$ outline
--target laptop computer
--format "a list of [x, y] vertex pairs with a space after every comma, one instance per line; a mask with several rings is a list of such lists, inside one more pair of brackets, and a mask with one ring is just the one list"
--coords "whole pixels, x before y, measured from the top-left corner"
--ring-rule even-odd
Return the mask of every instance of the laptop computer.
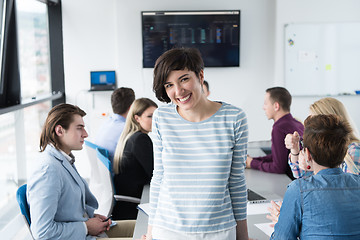
[[276, 201], [282, 200], [280, 199], [282, 198], [273, 193], [269, 194], [269, 193], [262, 195], [258, 193], [251, 190], [252, 189], [247, 189], [248, 197], [248, 202], [251, 203], [261, 203], [270, 202], [271, 200]]
[[271, 148], [272, 147], [261, 147], [261, 150], [267, 155], [271, 154], [272, 153]]
[[90, 76], [91, 86], [90, 91], [102, 91], [115, 90], [116, 88], [116, 78], [115, 71], [92, 71], [90, 72]]

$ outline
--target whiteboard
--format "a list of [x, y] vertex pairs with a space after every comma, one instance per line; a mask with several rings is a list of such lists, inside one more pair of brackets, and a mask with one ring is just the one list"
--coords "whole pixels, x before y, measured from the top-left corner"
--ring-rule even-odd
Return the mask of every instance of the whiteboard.
[[317, 23], [289, 24], [285, 25], [285, 85], [292, 95], [320, 95], [332, 95], [355, 94], [355, 90], [360, 90], [360, 22], [355, 22], [351, 23]]

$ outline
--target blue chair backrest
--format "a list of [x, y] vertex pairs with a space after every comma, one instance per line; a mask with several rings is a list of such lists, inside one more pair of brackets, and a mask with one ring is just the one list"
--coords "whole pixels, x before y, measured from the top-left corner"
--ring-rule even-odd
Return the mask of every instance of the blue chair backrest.
[[87, 140], [83, 141], [85, 142], [85, 145], [95, 150], [98, 148], [101, 149], [102, 154], [106, 157], [108, 158], [109, 156], [108, 150], [105, 149]]
[[112, 172], [112, 166], [111, 162], [108, 157], [108, 153], [107, 150], [100, 148], [96, 148], [97, 156], [100, 161], [101, 159], [101, 161], [106, 167], [109, 171], [111, 174]]
[[29, 206], [27, 202], [26, 192], [27, 188], [27, 184], [23, 184], [25, 185], [20, 186], [17, 191], [16, 196], [17, 201], [20, 207], [21, 212], [25, 217], [30, 227], [31, 222], [30, 215], [30, 210]]

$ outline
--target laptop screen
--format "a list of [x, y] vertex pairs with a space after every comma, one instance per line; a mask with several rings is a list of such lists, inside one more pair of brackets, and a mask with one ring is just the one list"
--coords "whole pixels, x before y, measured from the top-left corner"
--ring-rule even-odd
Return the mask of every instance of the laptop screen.
[[116, 87], [116, 80], [115, 71], [92, 71], [90, 72], [91, 86], [91, 90], [114, 90]]
[[266, 200], [266, 198], [255, 192], [249, 189], [247, 189], [248, 195], [248, 201], [257, 201]]

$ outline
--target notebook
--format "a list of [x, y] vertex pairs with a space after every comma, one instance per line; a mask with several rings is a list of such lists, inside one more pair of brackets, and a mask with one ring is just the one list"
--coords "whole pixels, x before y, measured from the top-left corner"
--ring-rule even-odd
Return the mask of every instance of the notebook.
[[136, 207], [147, 215], [149, 215], [150, 209], [150, 204], [148, 203], [142, 203], [144, 204], [140, 204]]

